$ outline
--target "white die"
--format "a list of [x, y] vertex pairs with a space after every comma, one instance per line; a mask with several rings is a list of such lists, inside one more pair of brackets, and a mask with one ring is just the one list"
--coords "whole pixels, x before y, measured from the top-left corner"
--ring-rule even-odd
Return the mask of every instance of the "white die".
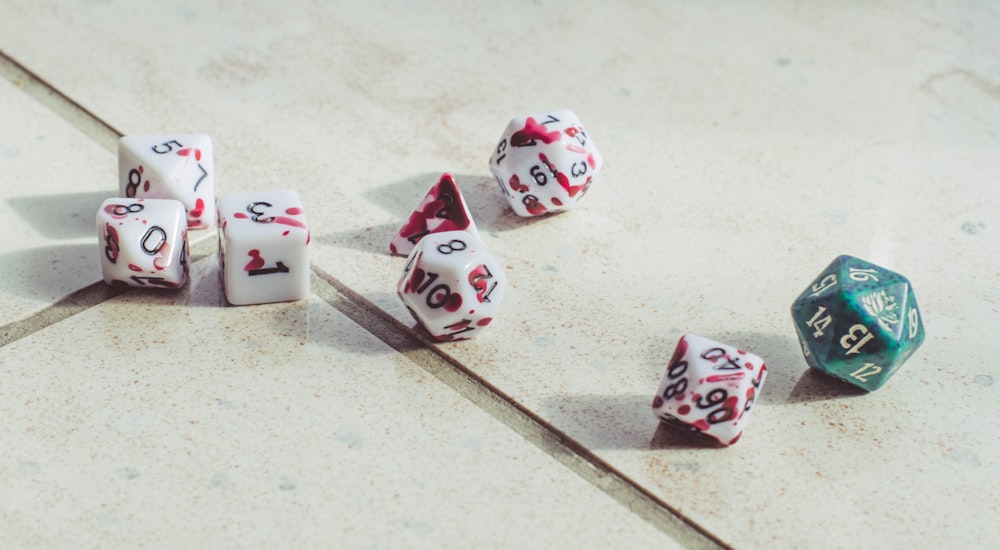
[[208, 135], [196, 134], [178, 135], [129, 135], [119, 139], [119, 173], [120, 195], [126, 197], [165, 198], [180, 200], [187, 212], [187, 224], [189, 228], [208, 228], [216, 222], [216, 210], [212, 142]]
[[187, 282], [189, 275], [189, 253], [187, 239], [187, 227], [184, 207], [179, 201], [166, 199], [149, 199], [111, 198], [103, 202], [96, 216], [103, 279], [108, 285], [121, 284], [139, 287], [162, 288], [179, 288]]
[[528, 217], [574, 208], [583, 197], [602, 166], [602, 157], [575, 114], [568, 109], [514, 118], [508, 125], [490, 160], [490, 167], [504, 195], [517, 215]]
[[427, 235], [418, 242], [411, 252], [397, 287], [397, 293], [412, 315], [438, 341], [460, 340], [478, 335], [481, 329], [489, 325], [497, 314], [507, 286], [507, 280], [500, 265], [477, 236], [465, 231], [447, 231]]
[[233, 305], [259, 304], [303, 299], [309, 295], [310, 266], [309, 249], [310, 235], [301, 201], [293, 190], [232, 194], [219, 199], [219, 258], [226, 298]]
[[767, 370], [763, 360], [754, 354], [693, 334], [686, 334], [679, 340], [652, 406], [654, 414], [661, 419], [705, 434], [725, 445], [732, 445], [738, 441], [749, 419], [749, 413], [761, 390]]

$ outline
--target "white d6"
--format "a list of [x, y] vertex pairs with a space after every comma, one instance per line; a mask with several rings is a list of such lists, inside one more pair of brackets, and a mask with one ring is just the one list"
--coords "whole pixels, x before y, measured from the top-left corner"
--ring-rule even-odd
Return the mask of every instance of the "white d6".
[[185, 135], [132, 135], [123, 137], [118, 141], [120, 193], [123, 197], [166, 198], [181, 201], [187, 212], [187, 224], [189, 228], [200, 228], [209, 227], [215, 223], [216, 213], [212, 143], [208, 135], [189, 134]]
[[725, 445], [732, 445], [738, 441], [747, 423], [752, 406], [758, 397], [766, 375], [766, 366], [761, 358], [745, 351], [694, 334], [686, 334], [679, 340], [652, 406], [654, 414], [664, 421], [706, 434]]
[[108, 285], [122, 284], [139, 287], [162, 288], [179, 288], [187, 282], [189, 275], [189, 256], [185, 210], [179, 201], [164, 199], [146, 199], [112, 198], [103, 202], [96, 216], [103, 279]]
[[500, 265], [477, 236], [465, 231], [447, 231], [427, 235], [419, 241], [409, 255], [403, 274], [397, 286], [397, 293], [415, 319], [438, 341], [460, 340], [475, 336], [492, 321], [497, 314], [507, 286], [507, 280]]
[[219, 221], [219, 259], [226, 299], [232, 305], [245, 305], [298, 300], [308, 296], [310, 265], [308, 246], [311, 239], [300, 199], [293, 190], [231, 194], [218, 200]]
[[529, 217], [573, 208], [583, 198], [602, 165], [602, 157], [575, 114], [567, 109], [515, 118], [509, 123], [490, 160], [490, 168], [505, 196], [517, 215]]

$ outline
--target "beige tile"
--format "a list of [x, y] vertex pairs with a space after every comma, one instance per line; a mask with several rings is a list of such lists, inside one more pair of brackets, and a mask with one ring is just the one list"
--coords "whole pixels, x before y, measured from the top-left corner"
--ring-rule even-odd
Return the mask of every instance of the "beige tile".
[[[512, 286], [501, 316], [479, 340], [440, 348], [727, 543], [742, 546], [823, 546], [832, 540], [843, 546], [983, 545], [996, 534], [998, 419], [991, 411], [999, 348], [991, 331], [1000, 319], [996, 180], [1000, 177], [996, 57], [998, 12], [991, 5], [937, 2], [872, 6], [663, 7], [640, 2], [577, 5], [565, 12], [550, 4], [458, 9], [433, 1], [415, 7], [286, 5], [234, 10], [215, 4], [137, 10], [111, 3], [75, 8], [64, 5], [6, 1], [13, 16], [0, 23], [1, 47], [125, 132], [172, 129], [211, 133], [217, 145], [220, 192], [292, 186], [303, 196], [313, 228], [315, 266], [402, 322], [412, 323], [393, 291], [403, 260], [386, 256], [388, 239], [442, 170], [455, 171], [487, 243], [506, 265]], [[847, 252], [900, 271], [914, 282], [929, 339], [897, 376], [878, 392], [860, 397], [804, 370], [787, 313], [792, 299], [834, 256]], [[647, 407], [675, 340], [687, 330], [752, 349], [769, 362], [770, 379], [744, 439], [730, 450], [706, 449], [657, 426]], [[501, 202], [485, 163], [510, 115], [558, 107], [574, 108], [601, 149], [607, 166], [581, 210], [533, 222], [514, 218]]]
[[0, 226], [4, 236], [0, 243], [0, 325], [22, 319], [76, 290], [100, 279], [94, 217], [102, 201], [113, 194], [117, 184], [114, 158], [8, 81], [0, 80], [0, 170], [3, 179], [0, 188]]
[[210, 546], [437, 547], [676, 546], [669, 538], [318, 299], [251, 307], [222, 307], [214, 257], [196, 263], [193, 288], [177, 293], [130, 292], [8, 346], [0, 357], [0, 414], [6, 419], [0, 431], [0, 514], [5, 543], [17, 546]]

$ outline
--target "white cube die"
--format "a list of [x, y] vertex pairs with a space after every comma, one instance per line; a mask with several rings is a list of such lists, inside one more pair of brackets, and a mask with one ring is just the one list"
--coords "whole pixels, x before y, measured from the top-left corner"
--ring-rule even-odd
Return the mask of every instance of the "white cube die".
[[226, 298], [231, 305], [242, 305], [289, 301], [306, 298], [309, 294], [310, 269], [309, 250], [310, 235], [301, 201], [296, 192], [289, 190], [229, 194], [218, 201], [219, 221], [219, 258]]
[[120, 195], [125, 197], [166, 198], [181, 201], [187, 212], [187, 224], [189, 228], [200, 228], [209, 227], [215, 223], [216, 213], [212, 142], [209, 136], [200, 134], [177, 134], [173, 135], [129, 135], [119, 139], [119, 175]]
[[184, 207], [179, 201], [166, 199], [113, 198], [104, 201], [97, 213], [96, 219], [103, 279], [109, 285], [122, 284], [131, 286], [153, 288], [179, 288], [187, 282], [189, 275], [189, 253], [187, 239], [187, 226]]
[[497, 314], [507, 287], [507, 281], [501, 266], [476, 235], [465, 231], [446, 231], [427, 235], [418, 242], [411, 252], [397, 287], [397, 293], [415, 319], [438, 341], [460, 340], [476, 336], [485, 327], [489, 325]]

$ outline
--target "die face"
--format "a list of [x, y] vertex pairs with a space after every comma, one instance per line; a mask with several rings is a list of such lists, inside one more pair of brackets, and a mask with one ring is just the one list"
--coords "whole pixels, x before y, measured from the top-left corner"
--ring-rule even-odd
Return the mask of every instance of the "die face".
[[297, 194], [293, 190], [233, 194], [219, 199], [219, 252], [220, 269], [227, 300], [232, 305], [246, 305], [297, 300], [308, 297], [310, 268], [309, 249], [310, 235], [303, 207]]
[[792, 315], [807, 363], [812, 367], [869, 391], [880, 388], [924, 341], [924, 330], [921, 317], [911, 285], [905, 277], [886, 269], [850, 256], [840, 256], [793, 302]]
[[762, 389], [768, 369], [762, 359], [754, 354], [693, 334], [686, 334], [679, 341], [652, 405], [654, 414], [663, 421], [703, 433], [725, 445], [731, 445], [739, 440], [749, 420], [749, 414]]
[[187, 282], [189, 275], [189, 252], [187, 240], [187, 227], [183, 205], [177, 201], [165, 199], [143, 199], [114, 198], [104, 201], [96, 215], [102, 273], [106, 283], [111, 285], [120, 284], [148, 288], [180, 288]]
[[417, 321], [438, 341], [460, 340], [476, 336], [496, 317], [508, 283], [500, 265], [477, 236], [465, 231], [450, 231], [431, 234], [420, 240], [411, 252], [397, 287], [397, 293]]
[[189, 228], [204, 228], [213, 225], [216, 219], [216, 205], [212, 143], [208, 135], [196, 134], [176, 134], [172, 135], [132, 135], [121, 138], [119, 142], [119, 168], [120, 194], [125, 197], [166, 198], [181, 201], [187, 212], [187, 223]]
[[562, 110], [515, 118], [508, 125], [490, 160], [490, 168], [502, 192], [517, 215], [528, 217], [574, 208], [588, 191], [602, 164], [602, 157], [575, 114], [567, 110]]
[[427, 234], [448, 231], [464, 230], [474, 234], [478, 234], [467, 205], [457, 184], [451, 174], [445, 173], [440, 179], [428, 192], [414, 210], [407, 221], [390, 243], [390, 253], [398, 255], [409, 255], [416, 243]]

